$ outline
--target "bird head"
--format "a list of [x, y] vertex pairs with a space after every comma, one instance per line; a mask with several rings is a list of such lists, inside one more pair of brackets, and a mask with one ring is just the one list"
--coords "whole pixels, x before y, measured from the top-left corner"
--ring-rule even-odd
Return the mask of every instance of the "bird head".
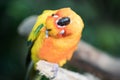
[[82, 19], [78, 16], [80, 15], [78, 15], [73, 11], [69, 8], [61, 8], [63, 9], [59, 9], [53, 12], [51, 15], [47, 17], [45, 25], [46, 24], [46, 26], [45, 26], [47, 31], [48, 31], [48, 35], [52, 37], [57, 38], [65, 37], [75, 34], [80, 34], [82, 31], [82, 29], [84, 25]]

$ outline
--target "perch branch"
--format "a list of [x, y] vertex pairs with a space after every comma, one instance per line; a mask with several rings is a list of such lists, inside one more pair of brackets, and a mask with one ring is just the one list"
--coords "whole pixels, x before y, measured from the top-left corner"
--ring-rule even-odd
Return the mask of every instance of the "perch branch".
[[[60, 68], [59, 66], [58, 70], [57, 75], [54, 79], [51, 80], [90, 80], [88, 79], [87, 78], [87, 77], [83, 75], [70, 71], [66, 69]], [[37, 62], [37, 66], [36, 67], [38, 71], [39, 69], [40, 74], [44, 74], [46, 77], [50, 78], [55, 74], [51, 71], [52, 69], [55, 64], [54, 63], [50, 63], [43, 60], [39, 60], [41, 61]]]

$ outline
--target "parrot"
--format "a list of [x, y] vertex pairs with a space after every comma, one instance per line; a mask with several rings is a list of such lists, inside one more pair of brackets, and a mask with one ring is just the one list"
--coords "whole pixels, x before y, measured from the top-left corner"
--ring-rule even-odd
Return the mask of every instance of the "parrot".
[[62, 66], [68, 61], [70, 60], [74, 52], [77, 48], [77, 44], [78, 44], [81, 38], [83, 27], [84, 29], [84, 24], [82, 18], [70, 8], [69, 7], [65, 8], [61, 8], [56, 10], [44, 10], [41, 15], [39, 15], [34, 26], [33, 27], [28, 37], [27, 44], [28, 42], [29, 51], [27, 59], [27, 64], [29, 64], [30, 60], [32, 60], [34, 66], [39, 60], [43, 60], [54, 63], [61, 67]]

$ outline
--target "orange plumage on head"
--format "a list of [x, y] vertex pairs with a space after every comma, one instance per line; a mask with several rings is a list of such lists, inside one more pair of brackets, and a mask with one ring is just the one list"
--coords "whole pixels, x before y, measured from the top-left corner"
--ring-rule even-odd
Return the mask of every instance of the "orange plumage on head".
[[[37, 56], [38, 61], [40, 59], [47, 60], [45, 61], [56, 63], [60, 65], [61, 66], [66, 63], [67, 60], [70, 60], [73, 54], [77, 47], [77, 45], [80, 39], [82, 31], [84, 25], [82, 19], [73, 11], [69, 8], [63, 8], [58, 10], [57, 10], [52, 13], [52, 14], [47, 17], [45, 23], [44, 27], [41, 31], [41, 32], [34, 45], [33, 46], [33, 47], [37, 47], [38, 48], [33, 48], [32, 52], [37, 54], [35, 54], [34, 53], [33, 58]], [[48, 36], [46, 39], [45, 35], [46, 35], [45, 31], [48, 31]]]

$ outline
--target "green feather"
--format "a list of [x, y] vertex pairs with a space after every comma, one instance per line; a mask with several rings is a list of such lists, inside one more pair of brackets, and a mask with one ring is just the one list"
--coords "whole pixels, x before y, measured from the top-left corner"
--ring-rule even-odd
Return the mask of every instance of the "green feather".
[[[40, 24], [34, 32], [35, 39], [36, 38], [37, 38], [38, 35], [41, 29], [44, 25], [42, 24]], [[27, 41], [27, 46], [31, 46], [35, 40], [34, 41], [30, 40]]]
[[40, 30], [44, 25], [42, 24], [40, 24], [34, 32], [35, 36], [37, 36]]

